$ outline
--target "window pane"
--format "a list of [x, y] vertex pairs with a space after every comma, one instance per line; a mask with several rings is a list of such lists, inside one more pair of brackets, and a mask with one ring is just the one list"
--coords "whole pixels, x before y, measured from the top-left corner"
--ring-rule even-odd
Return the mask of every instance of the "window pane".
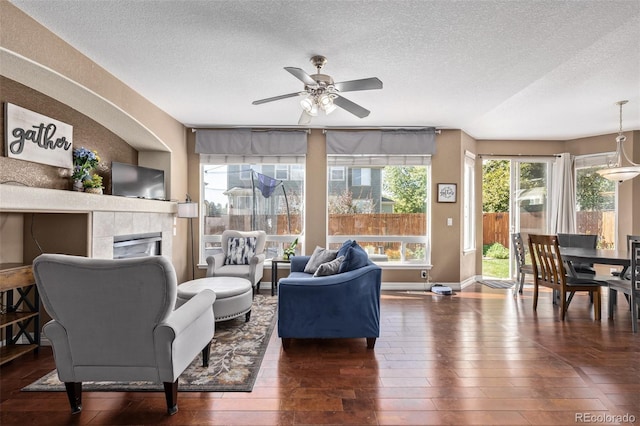
[[335, 167], [329, 167], [328, 192], [328, 239], [330, 248], [338, 248], [345, 239], [355, 239], [367, 252], [373, 262], [416, 262], [425, 263], [427, 258], [427, 223], [426, 219], [427, 203], [427, 166], [382, 166], [365, 168], [355, 167], [345, 167], [346, 174], [350, 179], [341, 181], [333, 179]]
[[[203, 229], [201, 255], [201, 262], [209, 255], [220, 249], [220, 236], [224, 230], [230, 229], [244, 231], [259, 229], [267, 232], [266, 254], [268, 259], [281, 254], [284, 250], [303, 230], [304, 166], [299, 164], [202, 164], [202, 190], [206, 215], [203, 219]], [[280, 179], [275, 176], [285, 176], [289, 179]]]
[[330, 180], [343, 181], [345, 178], [345, 168], [343, 167], [330, 167], [330, 173], [329, 171], [330, 179]]
[[578, 233], [598, 235], [598, 248], [615, 249], [616, 217], [616, 191], [615, 182], [609, 181], [595, 172], [605, 166], [595, 166], [576, 168], [576, 229]]
[[353, 168], [352, 171], [352, 186], [371, 186], [371, 168]]

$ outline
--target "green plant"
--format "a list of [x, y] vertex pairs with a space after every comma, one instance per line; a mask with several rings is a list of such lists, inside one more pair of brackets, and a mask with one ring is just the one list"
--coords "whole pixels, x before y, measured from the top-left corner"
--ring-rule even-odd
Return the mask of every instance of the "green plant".
[[291, 256], [295, 255], [295, 249], [297, 245], [298, 241], [298, 238], [296, 238], [289, 246], [288, 248], [284, 249], [284, 256], [285, 258], [289, 258]]
[[[501, 244], [497, 242], [489, 245], [483, 246], [483, 255], [486, 257], [496, 259], [509, 259], [509, 250]], [[487, 247], [486, 249], [485, 251], [485, 247]]]
[[93, 174], [90, 179], [83, 180], [83, 186], [86, 188], [103, 188], [103, 179], [100, 175], [96, 174]]

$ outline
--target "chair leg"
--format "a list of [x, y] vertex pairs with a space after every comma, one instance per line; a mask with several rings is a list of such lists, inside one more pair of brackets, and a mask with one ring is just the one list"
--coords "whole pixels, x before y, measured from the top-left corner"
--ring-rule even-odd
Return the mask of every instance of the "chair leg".
[[525, 279], [525, 274], [523, 273], [520, 274], [519, 283], [519, 293], [522, 294], [523, 294], [523, 290]]
[[177, 379], [174, 383], [168, 382], [163, 382], [164, 387], [165, 397], [167, 404], [168, 415], [173, 415], [178, 412], [177, 401], [178, 381]]
[[535, 311], [537, 310], [538, 296], [538, 284], [536, 283], [534, 283], [534, 287], [533, 302], [533, 310]]
[[82, 412], [82, 382], [65, 382], [65, 386], [67, 395], [71, 408], [72, 414], [76, 414]]
[[210, 354], [211, 342], [209, 342], [203, 349], [202, 351], [203, 367], [207, 368], [209, 364]]
[[249, 322], [250, 321], [251, 311], [252, 310], [248, 311], [245, 315], [245, 322]]
[[631, 306], [631, 312], [632, 330], [633, 334], [638, 332], [638, 318], [640, 318], [640, 301], [637, 296], [633, 293], [634, 289], [632, 287], [632, 294], [629, 295]]
[[566, 295], [564, 292], [560, 291], [559, 293], [561, 297], [560, 305], [561, 307], [561, 317], [562, 321], [564, 321], [570, 300], [571, 300], [571, 296], [567, 299]]
[[615, 303], [615, 299], [617, 299], [617, 290], [610, 288], [609, 287], [608, 298], [608, 318], [613, 320]]
[[292, 338], [282, 338], [282, 346], [285, 351], [290, 347]]
[[523, 293], [524, 277], [524, 273], [518, 272], [517, 275], [517, 282], [515, 286], [515, 290], [514, 290], [513, 294], [514, 298], [518, 293], [521, 294]]
[[367, 348], [369, 349], [373, 349], [375, 345], [376, 341], [376, 338], [374, 337], [372, 338], [366, 338], [367, 342]]
[[596, 321], [600, 321], [601, 319], [601, 299], [600, 290], [598, 287], [597, 289], [589, 293], [592, 296], [594, 309], [594, 316]]

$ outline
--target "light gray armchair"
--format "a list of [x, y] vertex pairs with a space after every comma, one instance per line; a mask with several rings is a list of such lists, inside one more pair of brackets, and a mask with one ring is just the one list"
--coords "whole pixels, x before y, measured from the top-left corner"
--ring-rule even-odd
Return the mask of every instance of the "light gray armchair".
[[212, 307], [215, 300], [215, 292], [204, 290], [176, 310], [177, 280], [174, 268], [167, 258], [159, 256], [116, 260], [92, 259], [83, 257], [53, 254], [42, 254], [33, 261], [33, 271], [43, 306], [53, 319], [43, 326], [43, 333], [52, 343], [58, 377], [65, 385], [72, 412], [77, 413], [82, 410], [82, 381], [150, 381], [164, 384], [168, 413], [174, 415], [177, 411], [178, 377], [202, 351], [204, 367], [208, 365], [209, 351], [215, 325]]
[[266, 239], [266, 233], [263, 231], [245, 231], [227, 230], [222, 232], [221, 241], [222, 253], [217, 253], [207, 257], [207, 277], [222, 276], [243, 278], [248, 279], [251, 283], [254, 293], [257, 285], [263, 277], [263, 273], [265, 257], [264, 251]]

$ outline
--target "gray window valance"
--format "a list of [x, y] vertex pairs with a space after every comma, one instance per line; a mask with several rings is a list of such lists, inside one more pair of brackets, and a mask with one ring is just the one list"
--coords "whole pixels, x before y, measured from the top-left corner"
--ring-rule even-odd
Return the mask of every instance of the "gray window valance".
[[430, 127], [418, 130], [381, 130], [359, 131], [326, 131], [327, 155], [431, 155], [435, 154], [435, 128]]
[[196, 131], [196, 153], [201, 154], [226, 155], [245, 155], [274, 156], [285, 155], [294, 156], [307, 154], [307, 130], [301, 130], [284, 131], [270, 130], [266, 131], [245, 129], [212, 130], [204, 129]]

